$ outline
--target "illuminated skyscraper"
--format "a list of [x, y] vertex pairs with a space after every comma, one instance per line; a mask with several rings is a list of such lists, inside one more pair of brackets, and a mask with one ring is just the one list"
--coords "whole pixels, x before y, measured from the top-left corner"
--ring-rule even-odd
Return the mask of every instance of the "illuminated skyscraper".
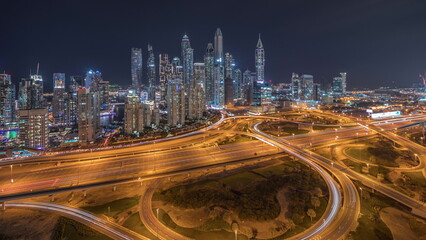
[[301, 88], [301, 81], [298, 74], [294, 73], [292, 73], [291, 84], [292, 99], [298, 101], [296, 100], [300, 100], [300, 98], [301, 92], [300, 94]]
[[19, 138], [20, 146], [32, 148], [37, 149], [46, 149], [48, 146], [48, 112], [47, 108], [40, 108], [36, 109], [23, 109], [18, 111], [19, 119]]
[[109, 81], [100, 80], [98, 90], [99, 95], [100, 107], [101, 110], [107, 110], [109, 106], [110, 100]]
[[183, 78], [183, 66], [181, 65], [181, 61], [179, 57], [174, 57], [172, 61], [171, 74], [171, 78], [174, 79], [178, 79], [182, 80]]
[[206, 78], [205, 69], [205, 63], [194, 63], [194, 82], [201, 84], [204, 90], [205, 84], [205, 76]]
[[98, 92], [93, 92], [89, 90], [91, 89], [85, 88], [79, 88], [78, 91], [78, 131], [79, 141], [82, 143], [86, 143], [93, 142], [96, 138], [99, 133], [100, 128], [100, 124], [99, 99]]
[[194, 78], [189, 89], [189, 98], [190, 100], [188, 106], [188, 116], [186, 116], [190, 119], [198, 120], [202, 118], [203, 117], [203, 113], [205, 110], [205, 95], [204, 88], [203, 84], [205, 76], [205, 72], [204, 63], [194, 63]]
[[185, 34], [182, 39], [181, 44], [181, 49], [182, 57], [181, 55], [183, 70], [183, 83], [185, 86], [185, 91], [188, 91], [191, 84], [193, 80], [193, 49], [191, 48], [190, 41], [187, 35]]
[[43, 80], [41, 75], [36, 74], [34, 75], [30, 75], [30, 78], [22, 79], [19, 86], [19, 92], [18, 97], [19, 109], [37, 109], [45, 107], [45, 103], [43, 93]]
[[259, 33], [259, 37], [255, 51], [255, 63], [257, 78], [256, 80], [260, 83], [263, 83], [265, 79], [264, 75], [265, 61], [265, 53], [261, 39]]
[[174, 127], [178, 125], [185, 125], [185, 106], [184, 102], [185, 96], [183, 85], [181, 79], [172, 79], [168, 81], [167, 102], [167, 110], [168, 116], [167, 114], [168, 127]]
[[99, 84], [103, 79], [102, 80], [102, 75], [100, 71], [96, 71], [90, 70], [86, 73], [86, 76], [84, 80], [86, 89], [87, 88], [90, 88], [92, 92], [93, 91], [98, 91], [99, 89]]
[[19, 123], [19, 137], [20, 146], [23, 146], [38, 149], [44, 149], [48, 147], [48, 111], [45, 107], [43, 93], [43, 80], [41, 75], [39, 75], [37, 69], [37, 74], [31, 76], [27, 79], [21, 79], [19, 91], [19, 109], [18, 113]]
[[227, 77], [225, 78], [224, 97], [224, 104], [229, 106], [233, 104], [233, 92], [234, 94], [233, 85], [233, 81], [231, 77]]
[[138, 93], [140, 92], [140, 88], [142, 80], [142, 68], [143, 64], [142, 59], [142, 49], [138, 48], [132, 48], [131, 51], [131, 70], [132, 86]]
[[[101, 100], [105, 101], [105, 99], [101, 98], [101, 92], [104, 98], [107, 92], [107, 81], [103, 81], [103, 79], [100, 71], [95, 71], [89, 70], [86, 74], [84, 82], [86, 87], [78, 89], [77, 101], [78, 103], [78, 122], [79, 142], [84, 143], [93, 142], [96, 138], [100, 132], [100, 120]], [[105, 108], [105, 102], [104, 105]]]
[[[233, 57], [232, 54], [228, 53], [225, 53], [225, 93], [225, 104], [228, 105], [229, 100], [230, 99], [226, 100], [227, 97], [230, 98], [234, 99], [235, 98], [234, 94], [235, 90], [234, 88], [235, 72], [235, 67], [236, 65]], [[227, 86], [226, 87], [227, 82], [226, 81], [227, 78], [231, 79], [230, 84], [231, 82], [233, 86], [230, 88], [234, 90], [231, 92], [226, 93], [227, 90], [226, 89], [228, 87], [228, 89], [231, 87]]]
[[252, 105], [254, 101], [253, 97], [254, 91], [254, 83], [256, 82], [257, 76], [255, 72], [251, 72], [250, 70], [245, 70], [247, 71], [244, 71], [242, 79], [243, 79], [242, 96], [244, 100], [248, 105]]
[[298, 74], [294, 73], [292, 75], [292, 96], [293, 100], [315, 100], [315, 96], [314, 87], [315, 87], [312, 75], [304, 74], [300, 76]]
[[214, 39], [214, 56], [216, 60], [219, 59], [223, 60], [224, 56], [223, 55], [223, 36], [221, 31], [220, 28], [217, 28]]
[[232, 79], [234, 78], [234, 74], [235, 62], [233, 56], [228, 52], [226, 53], [225, 54], [225, 77], [230, 77]]
[[77, 124], [78, 116], [77, 108], [78, 104], [78, 89], [83, 87], [85, 86], [84, 82], [84, 78], [81, 76], [71, 76], [70, 79], [70, 83], [69, 88], [70, 96], [68, 100], [69, 116], [69, 123], [72, 124]]
[[242, 80], [242, 73], [240, 69], [238, 68], [234, 70], [233, 89], [234, 87], [234, 98], [239, 99], [243, 98], [242, 97], [242, 87], [243, 89]]
[[11, 79], [11, 75], [7, 74], [0, 74], [0, 127], [4, 127], [15, 121], [15, 114], [16, 116], [15, 107], [15, 87], [12, 83]]
[[346, 92], [346, 73], [343, 72], [339, 74], [342, 76], [332, 78], [334, 79], [333, 80], [332, 85], [332, 90], [333, 94], [338, 95], [344, 95]]
[[148, 52], [147, 69], [148, 89], [148, 99], [153, 101], [154, 99], [155, 101], [155, 95], [156, 77], [155, 58], [152, 46], [148, 44]]
[[140, 100], [135, 91], [136, 90], [130, 90], [128, 95], [127, 96], [125, 105], [124, 120], [125, 124], [124, 129], [126, 134], [138, 134], [142, 132], [143, 132], [145, 126], [144, 121], [144, 105]]
[[220, 105], [224, 105], [224, 90], [225, 70], [224, 66], [223, 47], [223, 37], [220, 28], [218, 28], [215, 34], [214, 41], [214, 58], [215, 56], [214, 65], [214, 70], [213, 74], [214, 84], [214, 99], [213, 104]]
[[159, 57], [159, 72], [160, 92], [161, 96], [160, 98], [160, 102], [164, 107], [166, 103], [167, 87], [167, 83], [168, 79], [171, 79], [171, 76], [172, 68], [170, 63], [168, 54], [160, 54]]
[[214, 80], [214, 51], [213, 46], [210, 42], [207, 46], [206, 52], [204, 56], [204, 60], [205, 78], [204, 86], [206, 98], [206, 104], [210, 105], [214, 104], [215, 95], [214, 97], [215, 92], [214, 87], [215, 87]]
[[66, 113], [65, 104], [66, 98], [67, 96], [65, 92], [65, 73], [53, 73], [53, 83], [54, 87], [53, 92], [52, 113], [54, 119], [56, 123], [62, 124], [66, 123], [67, 117]]

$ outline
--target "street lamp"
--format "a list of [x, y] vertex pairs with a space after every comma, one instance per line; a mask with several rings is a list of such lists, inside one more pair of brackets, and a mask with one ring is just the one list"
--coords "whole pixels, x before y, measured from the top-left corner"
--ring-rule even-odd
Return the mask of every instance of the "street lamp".
[[13, 175], [13, 165], [10, 165], [10, 169], [11, 171], [10, 176], [11, 180], [10, 180], [12, 184], [14, 182]]

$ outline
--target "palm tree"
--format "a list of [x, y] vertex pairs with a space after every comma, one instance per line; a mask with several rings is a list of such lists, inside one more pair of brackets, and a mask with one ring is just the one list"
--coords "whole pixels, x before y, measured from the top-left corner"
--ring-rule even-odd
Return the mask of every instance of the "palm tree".
[[316, 212], [312, 209], [308, 209], [307, 214], [311, 219], [311, 223], [312, 222], [312, 218], [315, 218], [316, 216]]

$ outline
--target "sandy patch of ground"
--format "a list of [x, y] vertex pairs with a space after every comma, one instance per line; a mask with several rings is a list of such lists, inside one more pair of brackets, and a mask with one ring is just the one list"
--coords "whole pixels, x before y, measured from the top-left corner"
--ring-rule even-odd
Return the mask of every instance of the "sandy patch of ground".
[[58, 216], [54, 214], [30, 210], [16, 209], [12, 209], [10, 208], [0, 212], [0, 232], [6, 235], [6, 239], [19, 240], [50, 239], [58, 219]]
[[411, 229], [408, 220], [411, 216], [395, 208], [388, 207], [380, 210], [380, 217], [390, 230], [395, 240], [425, 240], [426, 236], [421, 237], [417, 237], [415, 233]]
[[185, 209], [177, 208], [171, 205], [164, 204], [160, 201], [154, 201], [153, 204], [153, 208], [158, 208], [162, 209], [167, 213], [168, 213], [172, 220], [177, 224], [182, 227], [189, 228], [193, 228], [197, 227], [201, 225], [209, 219], [209, 211], [207, 207], [200, 208], [194, 209]]

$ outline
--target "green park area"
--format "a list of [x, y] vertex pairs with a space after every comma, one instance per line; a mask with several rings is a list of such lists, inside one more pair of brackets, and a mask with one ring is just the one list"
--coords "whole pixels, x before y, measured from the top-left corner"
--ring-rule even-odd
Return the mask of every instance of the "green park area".
[[366, 146], [362, 147], [358, 147], [348, 148], [345, 152], [351, 157], [367, 163], [371, 163], [378, 164], [383, 166], [392, 167], [397, 167], [399, 166], [396, 162], [397, 159], [403, 156], [401, 152], [396, 149], [390, 142], [386, 140], [381, 140], [375, 139], [362, 143]]
[[280, 136], [305, 134], [310, 132], [310, 130], [306, 129], [299, 129], [299, 124], [290, 122], [273, 121], [271, 122], [262, 123], [259, 127], [260, 130], [272, 135], [276, 136]]
[[[308, 228], [320, 218], [326, 209], [328, 201], [328, 191], [325, 183], [318, 173], [298, 161], [290, 161], [287, 157], [285, 163], [278, 165], [246, 171], [220, 178], [214, 178], [198, 182], [175, 186], [158, 192], [154, 196], [153, 200], [172, 205], [176, 208], [181, 210], [190, 209], [207, 208], [210, 212], [208, 220], [197, 227], [189, 229], [181, 227], [171, 219], [169, 215], [163, 212], [160, 217], [165, 224], [185, 236], [197, 239], [235, 239], [234, 234], [231, 230], [231, 224], [236, 221], [241, 227], [247, 221], [254, 223], [260, 223], [268, 221], [276, 221], [281, 211], [285, 211], [286, 224], [283, 223], [282, 229], [276, 231], [281, 233], [277, 239], [282, 239], [296, 234]], [[279, 191], [285, 191], [285, 207], [276, 199]], [[249, 237], [255, 239], [257, 234], [262, 229], [253, 229]], [[246, 239], [242, 236], [238, 239]]]
[[97, 214], [103, 214], [108, 216], [113, 217], [120, 213], [121, 213], [130, 208], [137, 205], [139, 201], [139, 196], [135, 196], [133, 197], [120, 199], [109, 202], [101, 205], [90, 206], [86, 206], [80, 207], [83, 209], [90, 212]]
[[217, 143], [219, 144], [217, 145], [223, 145], [236, 143], [240, 143], [249, 141], [253, 140], [252, 137], [247, 136], [243, 135], [235, 135], [233, 136], [227, 136], [223, 138], [218, 139]]
[[396, 185], [404, 189], [407, 189], [413, 192], [414, 192], [418, 193], [421, 201], [425, 202], [426, 200], [426, 180], [423, 176], [422, 172], [418, 171], [420, 172], [404, 172], [402, 173], [403, 177], [396, 182]]

